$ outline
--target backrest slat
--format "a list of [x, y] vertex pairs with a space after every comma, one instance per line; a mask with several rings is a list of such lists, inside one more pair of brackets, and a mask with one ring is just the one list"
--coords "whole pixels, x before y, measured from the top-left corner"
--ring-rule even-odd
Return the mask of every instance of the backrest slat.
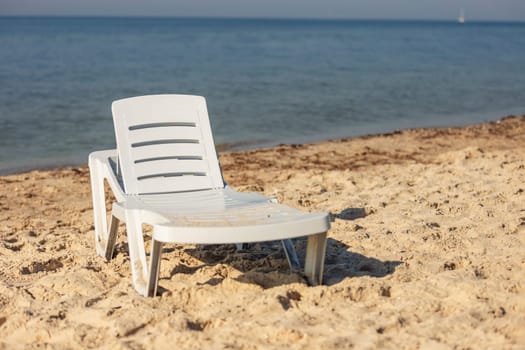
[[113, 102], [112, 107], [119, 158], [126, 194], [161, 193], [220, 188], [224, 187], [213, 140], [205, 101], [204, 97], [185, 95], [151, 95], [124, 99]]
[[[196, 190], [206, 189], [209, 184], [209, 179], [204, 176], [193, 176], [189, 182], [188, 180], [191, 176], [174, 176], [170, 177], [150, 178], [140, 179], [140, 186], [147, 189], [141, 194], [155, 194], [175, 192], [195, 191]], [[169, 189], [162, 184], [169, 181], [170, 185]]]
[[169, 173], [192, 173], [207, 174], [208, 170], [208, 166], [207, 162], [203, 160], [169, 159], [164, 159], [160, 160], [157, 160], [141, 162], [135, 164], [135, 173], [138, 179], [142, 177], [158, 174]]
[[166, 143], [164, 144], [157, 144], [139, 147], [137, 147], [133, 152], [131, 160], [136, 163], [153, 158], [159, 158], [161, 154], [165, 157], [167, 156], [176, 157], [204, 157], [205, 148], [203, 144], [181, 143]]
[[[198, 141], [202, 138], [200, 130], [197, 126], [191, 127], [181, 127], [175, 126], [171, 127], [153, 127], [141, 129], [129, 130], [129, 140], [133, 148], [134, 144], [146, 141], [153, 140], [193, 140]], [[187, 142], [190, 143], [199, 143], [197, 142]]]

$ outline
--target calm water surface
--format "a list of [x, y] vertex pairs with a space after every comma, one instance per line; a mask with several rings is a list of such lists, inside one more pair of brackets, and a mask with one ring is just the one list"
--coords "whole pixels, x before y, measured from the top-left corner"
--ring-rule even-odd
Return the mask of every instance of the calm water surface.
[[246, 148], [284, 143], [303, 142], [380, 132], [409, 127], [458, 125], [494, 119], [504, 115], [525, 113], [525, 23], [469, 23], [462, 25], [451, 22], [269, 20], [137, 18], [9, 18], [0, 18], [0, 173], [50, 166], [86, 163], [89, 151], [115, 147], [110, 108], [111, 102], [119, 98], [156, 93], [183, 93], [203, 95], [207, 98], [216, 144]]

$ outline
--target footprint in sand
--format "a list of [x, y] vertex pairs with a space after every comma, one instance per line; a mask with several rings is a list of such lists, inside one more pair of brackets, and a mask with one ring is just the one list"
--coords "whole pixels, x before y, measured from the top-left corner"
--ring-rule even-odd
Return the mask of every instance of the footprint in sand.
[[10, 238], [9, 236], [1, 241], [3, 241], [3, 246], [8, 249], [16, 252], [17, 251], [21, 250], [24, 245], [24, 242], [20, 242], [17, 238], [12, 236]]
[[56, 259], [51, 259], [49, 260], [44, 262], [40, 262], [36, 261], [29, 264], [29, 265], [25, 266], [20, 269], [20, 273], [24, 275], [32, 274], [45, 271], [48, 272], [55, 271], [60, 268], [63, 267], [63, 263], [60, 260]]

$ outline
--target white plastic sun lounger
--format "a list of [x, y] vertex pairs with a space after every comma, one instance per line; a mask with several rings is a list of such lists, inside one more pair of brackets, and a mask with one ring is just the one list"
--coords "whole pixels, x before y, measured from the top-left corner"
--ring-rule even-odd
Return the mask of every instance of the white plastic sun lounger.
[[[156, 296], [162, 247], [163, 243], [230, 244], [282, 240], [287, 258], [292, 268], [299, 264], [290, 238], [308, 236], [304, 272], [311, 284], [321, 284], [326, 246], [326, 233], [330, 226], [328, 215], [324, 213], [304, 213], [256, 193], [239, 193], [224, 185], [212, 136], [205, 99], [199, 96], [179, 95], [152, 95], [124, 99], [113, 102], [112, 109], [116, 135], [117, 149], [90, 153], [89, 164], [92, 188], [97, 253], [108, 259], [112, 258], [119, 220], [126, 222], [133, 286], [143, 296]], [[117, 201], [112, 205], [109, 231], [106, 216], [104, 184], [106, 179]], [[148, 265], [144, 244], [142, 224], [152, 225], [152, 246]]]

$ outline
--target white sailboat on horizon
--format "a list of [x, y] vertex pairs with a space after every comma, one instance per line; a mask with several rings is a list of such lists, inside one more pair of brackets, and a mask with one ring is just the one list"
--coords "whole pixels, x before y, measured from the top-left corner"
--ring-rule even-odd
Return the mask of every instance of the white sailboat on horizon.
[[457, 20], [459, 22], [457, 23], [464, 24], [465, 22], [465, 17], [464, 10], [462, 7], [460, 10], [460, 14]]

